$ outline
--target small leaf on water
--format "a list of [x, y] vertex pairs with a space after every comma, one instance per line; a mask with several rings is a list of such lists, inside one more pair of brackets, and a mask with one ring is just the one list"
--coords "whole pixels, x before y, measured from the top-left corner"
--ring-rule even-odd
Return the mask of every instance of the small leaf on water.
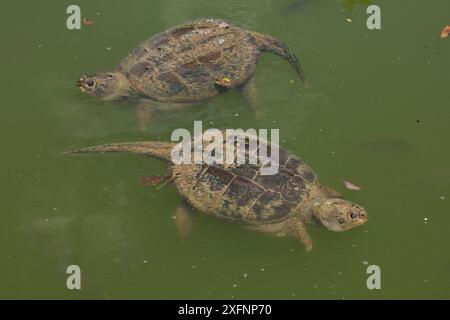
[[88, 18], [84, 18], [82, 21], [84, 25], [90, 25], [94, 23], [94, 21], [92, 21], [92, 20]]
[[440, 36], [441, 39], [447, 38], [450, 32], [450, 26], [448, 25], [446, 25], [443, 29]]
[[344, 185], [348, 190], [357, 191], [361, 190], [362, 189], [358, 186], [348, 181], [343, 180]]

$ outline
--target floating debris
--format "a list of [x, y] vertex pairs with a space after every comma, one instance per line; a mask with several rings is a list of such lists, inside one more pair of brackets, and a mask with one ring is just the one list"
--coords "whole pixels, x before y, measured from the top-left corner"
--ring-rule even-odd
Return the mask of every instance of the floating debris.
[[444, 196], [440, 196], [440, 200], [445, 200], [446, 198]]
[[82, 20], [83, 24], [88, 26], [93, 24], [94, 22], [94, 21], [88, 18], [85, 18]]
[[441, 40], [442, 39], [447, 38], [450, 33], [450, 26], [448, 25], [446, 25], [443, 29], [440, 35]]
[[357, 191], [361, 190], [361, 188], [360, 187], [356, 185], [351, 182], [344, 180], [343, 181], [344, 185], [348, 190]]
[[349, 18], [346, 18], [346, 21], [350, 23], [353, 21]]

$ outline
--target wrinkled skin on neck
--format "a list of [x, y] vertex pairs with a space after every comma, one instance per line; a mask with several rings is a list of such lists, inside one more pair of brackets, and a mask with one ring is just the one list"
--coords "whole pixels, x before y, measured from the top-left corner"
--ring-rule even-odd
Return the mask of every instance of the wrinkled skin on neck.
[[366, 223], [368, 219], [368, 214], [364, 208], [352, 202], [338, 198], [332, 198], [328, 197], [317, 188], [312, 193], [312, 200], [308, 209], [308, 213], [312, 221], [320, 223], [330, 230], [339, 232], [348, 230]]
[[126, 76], [121, 73], [117, 72], [109, 72], [105, 73], [100, 73], [90, 76], [86, 75], [82, 75], [78, 81], [77, 86], [80, 90], [82, 92], [94, 97], [104, 100], [113, 100], [122, 98], [130, 96], [132, 92], [131, 85], [129, 81]]

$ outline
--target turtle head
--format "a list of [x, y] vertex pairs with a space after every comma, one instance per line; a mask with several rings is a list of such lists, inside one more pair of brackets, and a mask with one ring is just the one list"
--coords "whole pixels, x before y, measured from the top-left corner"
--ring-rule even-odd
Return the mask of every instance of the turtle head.
[[349, 201], [337, 198], [328, 198], [323, 201], [316, 209], [314, 213], [315, 216], [327, 229], [335, 231], [345, 231], [364, 224], [368, 219], [368, 215], [365, 209], [360, 206]]
[[82, 92], [95, 97], [99, 98], [103, 100], [112, 100], [127, 96], [129, 95], [130, 88], [130, 84], [127, 78], [122, 73], [116, 72], [108, 72], [104, 73], [100, 73], [90, 76], [86, 75], [82, 75], [77, 82], [77, 86], [80, 90]]

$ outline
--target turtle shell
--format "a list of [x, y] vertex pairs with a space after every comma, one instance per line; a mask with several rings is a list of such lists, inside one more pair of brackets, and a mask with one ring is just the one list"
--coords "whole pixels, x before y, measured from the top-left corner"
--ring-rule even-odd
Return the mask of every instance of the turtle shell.
[[279, 148], [279, 168], [278, 173], [271, 175], [262, 175], [260, 171], [262, 167], [261, 162], [255, 165], [249, 164], [224, 166], [216, 164], [212, 165], [176, 165], [172, 167], [173, 172], [176, 177], [175, 184], [181, 195], [192, 205], [197, 209], [208, 214], [231, 221], [246, 224], [259, 224], [280, 221], [287, 217], [306, 201], [310, 186], [316, 182], [316, 174], [302, 160], [284, 149]]
[[140, 95], [164, 102], [190, 102], [202, 100], [220, 94], [225, 89], [218, 84], [223, 78], [230, 82], [227, 88], [236, 87], [243, 84], [254, 72], [260, 53], [255, 43], [255, 38], [246, 30], [224, 20], [210, 19], [200, 19], [184, 25], [174, 27], [155, 35], [138, 46], [121, 62], [117, 69], [128, 77], [133, 87]]

